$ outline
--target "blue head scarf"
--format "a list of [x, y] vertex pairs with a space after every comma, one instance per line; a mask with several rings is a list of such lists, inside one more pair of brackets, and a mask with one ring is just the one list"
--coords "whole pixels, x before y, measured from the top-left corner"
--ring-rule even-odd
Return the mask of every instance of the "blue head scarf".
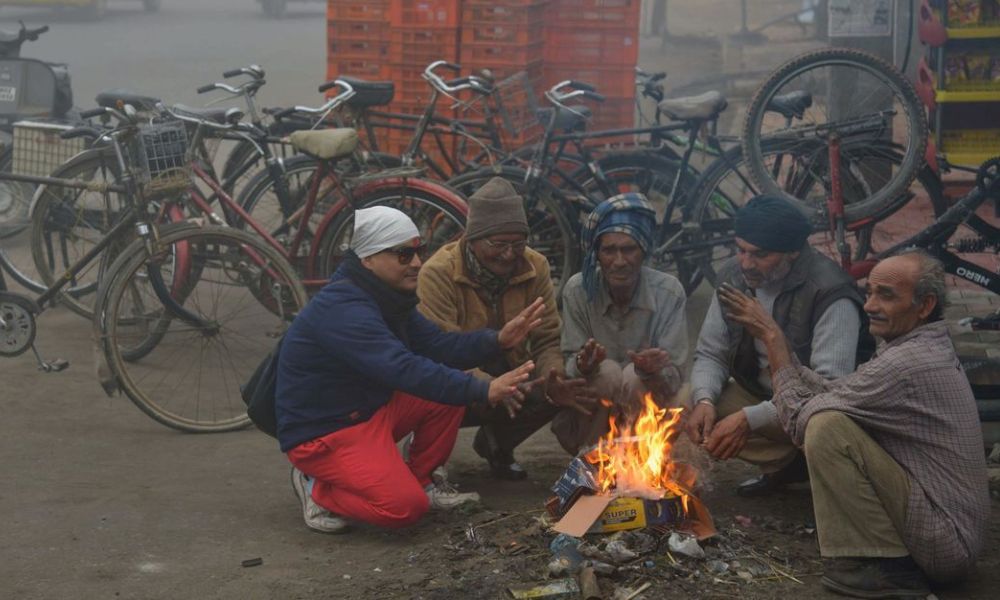
[[589, 300], [594, 300], [597, 287], [597, 242], [603, 233], [624, 233], [633, 238], [647, 256], [651, 252], [656, 224], [655, 213], [642, 194], [633, 192], [616, 195], [602, 202], [588, 216], [581, 230], [581, 245], [585, 257], [582, 269], [583, 286]]

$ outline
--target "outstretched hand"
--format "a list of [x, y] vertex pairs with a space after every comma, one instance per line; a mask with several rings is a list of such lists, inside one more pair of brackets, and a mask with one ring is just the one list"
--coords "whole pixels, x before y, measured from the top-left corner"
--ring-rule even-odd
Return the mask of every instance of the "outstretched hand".
[[671, 365], [670, 354], [664, 350], [659, 348], [647, 348], [637, 352], [629, 351], [627, 355], [641, 376], [652, 377], [661, 374], [664, 369]]
[[590, 417], [599, 400], [597, 394], [584, 378], [567, 379], [555, 369], [550, 369], [546, 381], [546, 394], [551, 403], [562, 408], [571, 408]]
[[750, 335], [765, 342], [770, 337], [781, 334], [780, 328], [773, 318], [764, 308], [758, 300], [727, 284], [721, 284], [718, 289], [718, 296], [721, 304], [730, 319], [743, 326]]
[[498, 334], [498, 343], [503, 350], [508, 350], [514, 348], [525, 340], [528, 334], [542, 322], [541, 317], [546, 308], [543, 298], [538, 297], [534, 302], [505, 324]]
[[534, 368], [534, 362], [529, 360], [512, 370], [507, 372], [492, 380], [489, 386], [488, 401], [491, 406], [496, 406], [502, 403], [506, 408], [509, 415], [513, 418], [523, 402], [524, 396], [519, 386], [528, 381], [531, 372]]
[[599, 364], [605, 360], [607, 353], [605, 347], [592, 338], [590, 338], [576, 355], [576, 366], [578, 370], [582, 375], [587, 376], [591, 375], [597, 368]]

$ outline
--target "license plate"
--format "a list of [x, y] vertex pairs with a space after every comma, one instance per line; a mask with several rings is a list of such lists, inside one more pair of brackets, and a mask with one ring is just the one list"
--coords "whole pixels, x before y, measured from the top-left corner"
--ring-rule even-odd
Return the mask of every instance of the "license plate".
[[14, 102], [16, 97], [16, 88], [12, 86], [0, 86], [0, 102]]

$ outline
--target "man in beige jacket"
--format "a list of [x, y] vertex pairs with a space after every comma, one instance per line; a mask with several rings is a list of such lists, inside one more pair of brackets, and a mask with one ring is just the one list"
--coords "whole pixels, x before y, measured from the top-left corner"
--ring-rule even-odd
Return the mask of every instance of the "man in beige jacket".
[[468, 331], [489, 327], [501, 327], [540, 297], [546, 305], [541, 324], [533, 330], [525, 342], [505, 353], [502, 359], [479, 370], [477, 375], [490, 379], [527, 360], [533, 360], [536, 365], [533, 382], [526, 390], [524, 403], [516, 413], [499, 407], [485, 410], [467, 409], [463, 426], [481, 425], [474, 442], [474, 450], [488, 461], [494, 476], [513, 480], [526, 478], [526, 471], [514, 460], [513, 451], [517, 446], [550, 421], [561, 408], [573, 408], [588, 415], [597, 401], [584, 379], [569, 379], [565, 377], [560, 349], [560, 319], [548, 261], [543, 255], [527, 247], [528, 227], [522, 199], [510, 183], [502, 178], [493, 178], [469, 198], [469, 213], [464, 237], [443, 247], [425, 263], [420, 272], [418, 290], [421, 313], [447, 331]]

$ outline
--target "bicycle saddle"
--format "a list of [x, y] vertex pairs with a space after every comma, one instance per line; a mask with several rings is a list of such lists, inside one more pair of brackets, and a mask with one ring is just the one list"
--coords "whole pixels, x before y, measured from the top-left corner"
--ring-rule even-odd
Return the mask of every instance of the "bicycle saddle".
[[343, 76], [338, 78], [351, 85], [356, 94], [346, 102], [347, 105], [356, 108], [365, 108], [388, 105], [394, 97], [394, 84], [390, 81], [368, 81], [352, 77]]
[[718, 116], [728, 105], [726, 98], [720, 93], [716, 91], [711, 91], [695, 96], [661, 100], [658, 104], [660, 111], [671, 119], [680, 121], [695, 120], [711, 120]]
[[812, 97], [811, 93], [804, 91], [794, 91], [776, 96], [774, 96], [769, 102], [766, 110], [780, 113], [787, 119], [795, 118], [802, 119], [805, 111], [812, 105]]
[[211, 121], [218, 124], [227, 124], [226, 116], [228, 111], [228, 108], [207, 108], [193, 107], [181, 104], [176, 104], [170, 109], [174, 112], [183, 116], [207, 121]]
[[351, 128], [333, 128], [333, 129], [302, 131], [293, 132], [289, 137], [289, 142], [297, 150], [321, 159], [329, 160], [349, 156], [357, 147], [359, 140], [356, 130]]
[[[559, 107], [555, 117], [555, 130], [570, 131], [582, 129], [586, 121], [591, 118], [592, 112], [590, 108], [584, 105], [575, 105], [565, 108]], [[551, 118], [554, 107], [545, 107], [537, 110], [536, 114], [539, 121], [543, 127], [547, 126]]]
[[96, 103], [101, 107], [118, 109], [118, 102], [132, 105], [137, 111], [149, 111], [154, 110], [156, 105], [160, 102], [159, 98], [139, 94], [125, 89], [116, 88], [109, 90], [103, 91], [98, 94], [95, 99]]

